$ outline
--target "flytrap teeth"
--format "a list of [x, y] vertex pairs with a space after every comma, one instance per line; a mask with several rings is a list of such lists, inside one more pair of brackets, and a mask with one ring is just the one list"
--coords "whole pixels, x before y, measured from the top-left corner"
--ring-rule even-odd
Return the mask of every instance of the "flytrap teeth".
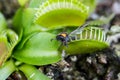
[[84, 28], [81, 32], [76, 31], [76, 33], [70, 35], [70, 39], [72, 42], [82, 40], [94, 40], [107, 43], [107, 41], [106, 36], [107, 38], [106, 33], [103, 29], [102, 31], [102, 28], [92, 27], [86, 27], [88, 28]]
[[78, 0], [49, 0], [43, 3], [43, 4], [39, 6], [39, 8], [36, 13], [35, 15], [34, 22], [37, 22], [41, 16], [42, 16], [49, 12], [57, 10], [66, 10], [64, 9], [72, 10], [76, 10], [78, 13], [78, 11], [82, 14], [84, 14], [81, 16], [85, 15], [83, 16], [88, 16], [89, 11], [89, 7], [84, 5], [85, 4], [83, 4]]
[[13, 47], [17, 44], [18, 38], [17, 34], [14, 32], [10, 30], [8, 30], [6, 31], [6, 35], [8, 42], [8, 46], [10, 47], [8, 47], [11, 51]]
[[46, 13], [53, 10], [58, 9], [66, 8], [71, 9], [77, 9], [81, 11], [79, 12], [84, 12], [88, 13], [88, 9], [87, 11], [85, 8], [89, 9], [89, 7], [85, 6], [78, 0], [51, 0], [47, 1], [41, 5], [40, 4], [39, 9], [36, 14], [35, 13], [36, 18], [41, 16]]

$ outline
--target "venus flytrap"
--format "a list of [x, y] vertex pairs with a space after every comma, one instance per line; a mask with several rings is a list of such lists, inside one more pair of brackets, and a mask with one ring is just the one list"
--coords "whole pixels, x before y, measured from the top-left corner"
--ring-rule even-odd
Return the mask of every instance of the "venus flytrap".
[[39, 32], [44, 28], [40, 28], [42, 27], [33, 23], [34, 13], [35, 15], [35, 10], [32, 8], [25, 8], [23, 7], [19, 9], [18, 10], [15, 15], [13, 19], [13, 28], [18, 35], [19, 37], [19, 41], [18, 39], [19, 43], [15, 48], [18, 49], [19, 48], [20, 49], [22, 45], [28, 38], [29, 37], [33, 34], [37, 32]]
[[19, 69], [20, 70], [24, 73], [28, 80], [52, 80], [50, 79], [46, 76], [40, 71], [35, 67], [31, 65], [24, 64], [20, 66]]
[[[60, 47], [60, 43], [54, 40], [51, 43], [51, 39], [55, 37], [57, 35], [47, 32], [43, 32], [45, 31], [60, 28], [65, 28], [66, 26], [70, 26], [74, 27], [82, 25], [88, 16], [89, 14], [89, 7], [85, 5], [81, 2], [78, 0], [42, 0], [39, 5], [41, 6], [37, 7], [32, 2], [36, 3], [38, 1], [32, 0], [30, 3], [29, 8], [25, 7], [22, 7], [17, 11], [13, 20], [13, 27], [16, 32], [18, 35], [18, 36], [12, 31], [8, 29], [3, 30], [5, 26], [2, 26], [4, 27], [0, 29], [2, 34], [1, 33], [0, 42], [4, 41], [3, 42], [6, 47], [4, 48], [6, 52], [5, 53], [9, 52], [9, 55], [3, 55], [3, 57], [0, 57], [1, 60], [0, 61], [5, 62], [2, 60], [5, 60], [10, 56], [13, 51], [12, 58], [13, 58], [20, 61], [21, 62], [25, 63], [24, 65], [20, 64], [21, 65], [16, 65], [17, 70], [21, 70], [26, 76], [29, 80], [50, 80], [40, 72], [33, 66], [30, 65], [34, 65], [45, 65], [55, 63], [61, 60], [61, 54], [59, 50], [57, 49]], [[83, 37], [80, 39], [87, 39], [86, 42], [81, 43], [82, 40], [76, 39], [71, 40], [71, 41], [68, 48], [63, 48], [68, 52], [70, 52], [70, 54], [74, 53], [75, 50], [71, 47], [76, 47], [76, 46], [81, 48], [84, 50], [80, 53], [83, 53], [85, 49], [82, 48], [88, 48], [85, 50], [89, 50], [97, 47], [95, 46], [90, 46], [95, 43], [100, 44], [97, 48], [102, 49], [108, 45], [106, 43], [102, 43], [104, 42], [103, 39], [105, 39], [103, 33], [101, 29], [97, 29], [95, 28], [92, 30], [88, 28], [86, 31], [81, 32], [85, 35], [82, 35]], [[92, 42], [93, 40], [88, 40], [92, 38], [91, 37], [95, 36], [95, 35], [92, 34], [94, 33], [96, 34], [95, 41], [97, 42]], [[10, 75], [14, 70], [9, 73], [10, 72], [5, 73], [4, 76], [9, 74]], [[22, 6], [26, 3], [19, 0]], [[76, 44], [78, 40], [80, 44], [81, 45], [77, 45], [73, 43], [75, 42]], [[75, 34], [76, 35], [71, 37], [75, 37], [77, 35], [78, 38], [78, 35], [80, 36], [81, 34]], [[88, 44], [88, 46], [84, 46], [84, 44]], [[37, 12], [35, 8], [39, 8], [37, 10]], [[7, 25], [3, 23], [5, 22], [1, 22], [4, 24], [2, 25]], [[89, 35], [85, 34], [87, 33], [91, 34]], [[101, 42], [98, 42], [98, 40], [101, 40]], [[7, 57], [4, 59], [4, 56]], [[3, 68], [7, 68], [5, 67], [3, 66]], [[0, 70], [2, 70], [2, 68], [0, 68]], [[6, 78], [5, 76], [3, 80]], [[30, 64], [29, 65], [25, 65], [28, 64]], [[0, 71], [0, 72], [4, 72], [2, 71]], [[8, 64], [7, 67], [9, 66]], [[17, 43], [17, 47], [16, 45]], [[70, 50], [71, 48], [71, 52]], [[9, 67], [8, 70], [9, 71]]]
[[5, 19], [1, 12], [0, 13], [0, 32], [7, 28], [7, 24]]
[[11, 56], [12, 52], [18, 41], [18, 37], [16, 33], [9, 29], [7, 29], [3, 31], [2, 32], [0, 35], [0, 65], [1, 65]]
[[[72, 32], [71, 32], [69, 36], [70, 36], [70, 42], [68, 42], [68, 47], [62, 46], [62, 50], [63, 49], [67, 52], [65, 53], [72, 54], [79, 54], [83, 53], [81, 54], [88, 53], [92, 53], [96, 51], [104, 49], [109, 47], [110, 44], [109, 39], [107, 35], [108, 32], [107, 31], [102, 29], [102, 28], [99, 27], [106, 24], [112, 19], [112, 17], [115, 15], [113, 14], [111, 15], [107, 18], [101, 19], [103, 20], [99, 19], [94, 21], [91, 21], [87, 23], [84, 25], [82, 26], [84, 27], [80, 27]], [[60, 49], [61, 51], [61, 48]]]
[[74, 31], [69, 35], [70, 41], [68, 44], [68, 47], [62, 46], [62, 50], [63, 49], [65, 50], [67, 54], [79, 54], [90, 53], [100, 50], [104, 49], [108, 47], [109, 47], [109, 45], [107, 41], [107, 38], [106, 33], [103, 29], [96, 27], [91, 27], [91, 24], [90, 26], [88, 25], [84, 26], [87, 28], [79, 28]]
[[[43, 29], [54, 29], [59, 27], [57, 26], [62, 26], [61, 28], [72, 25], [77, 26], [84, 23], [85, 19], [87, 18], [88, 12], [88, 7], [81, 3], [80, 1], [76, 0], [48, 0], [50, 1], [45, 1], [44, 3], [40, 5], [39, 9], [37, 11], [33, 8], [23, 8], [19, 9], [14, 18], [14, 28], [19, 35], [19, 41], [20, 41], [13, 53], [14, 58], [23, 62], [34, 65], [44, 65], [54, 63], [60, 60], [61, 59], [61, 55], [60, 55], [58, 50], [57, 50], [60, 44], [61, 43], [56, 43], [56, 41], [51, 42], [50, 40], [56, 35], [46, 32], [39, 32], [44, 30]], [[37, 25], [36, 22], [38, 22], [42, 20], [42, 19], [46, 20], [41, 23]], [[33, 16], [35, 15], [38, 15], [38, 17]], [[58, 21], [56, 23], [56, 17]], [[61, 20], [62, 16], [64, 18]], [[68, 17], [70, 18], [72, 19], [68, 19]], [[35, 23], [32, 22], [34, 21]], [[40, 16], [39, 14], [40, 12]], [[62, 20], [62, 24], [61, 22]], [[41, 24], [45, 24], [43, 25]], [[40, 27], [42, 26], [42, 28]], [[45, 26], [46, 25], [48, 26]]]
[[18, 0], [19, 4], [22, 6], [23, 6], [30, 0]]
[[96, 0], [78, 0], [80, 1], [87, 6], [89, 6], [89, 14], [91, 14], [95, 9], [96, 4]]
[[[28, 26], [30, 30], [30, 28], [32, 23], [32, 19], [34, 12], [34, 10], [30, 8], [21, 8], [19, 9], [18, 10], [15, 15], [13, 21], [13, 28], [19, 36], [19, 41], [20, 41], [24, 34], [26, 30], [25, 31], [26, 27], [28, 31]], [[24, 29], [24, 33], [23, 31]], [[30, 32], [30, 31], [29, 30], [29, 32]]]
[[41, 4], [37, 11], [35, 15], [35, 17], [34, 22], [44, 27], [52, 29], [58, 28], [62, 28], [66, 26], [78, 26], [84, 23], [85, 20], [88, 16], [89, 11], [89, 7], [85, 5], [78, 0], [49, 0], [45, 1], [42, 5]]
[[[0, 67], [0, 72], [1, 76], [0, 74], [0, 80], [6, 80], [13, 72], [18, 71], [19, 72], [20, 71], [24, 73], [28, 80], [52, 80], [50, 79], [46, 76], [34, 66], [25, 64], [18, 64], [20, 65], [17, 64], [16, 66], [15, 61], [11, 60], [8, 61], [6, 61], [3, 66]], [[21, 80], [23, 79], [21, 78], [20, 78]]]
[[15, 15], [13, 19], [13, 28], [19, 36], [19, 41], [21, 42], [25, 40], [26, 38], [27, 37], [33, 34], [34, 33], [42, 31], [45, 31], [47, 29], [43, 27], [33, 23], [34, 15], [36, 11], [35, 9], [31, 8], [25, 8], [23, 7], [19, 9], [18, 10]]
[[15, 47], [18, 41], [18, 37], [16, 33], [10, 29], [7, 28], [6, 25], [7, 27], [6, 22], [3, 16], [2, 15], [1, 13], [0, 15], [1, 18], [0, 23], [1, 23], [0, 28], [0, 66], [11, 56], [13, 48]]
[[54, 36], [55, 38], [55, 35], [47, 32], [38, 32], [40, 33], [36, 33], [27, 39], [25, 43], [24, 41], [24, 44], [23, 44], [21, 49], [18, 49], [13, 52], [14, 53], [13, 56], [14, 58], [20, 61], [28, 64], [37, 65], [43, 65], [50, 64], [58, 62], [61, 58], [61, 55], [59, 51], [58, 50], [59, 45], [61, 44], [56, 41], [52, 41], [51, 43], [51, 40]]
[[32, 8], [38, 8], [39, 6], [40, 5], [46, 1], [48, 0], [30, 0], [29, 7]]
[[11, 74], [15, 71], [16, 68], [14, 63], [13, 60], [8, 60], [10, 61], [5, 62], [3, 66], [0, 67], [0, 80], [6, 80], [10, 75]]

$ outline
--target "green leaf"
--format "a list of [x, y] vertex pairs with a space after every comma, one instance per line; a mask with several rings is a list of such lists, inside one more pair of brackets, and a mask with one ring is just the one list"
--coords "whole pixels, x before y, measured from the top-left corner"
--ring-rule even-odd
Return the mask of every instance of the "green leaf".
[[34, 13], [35, 15], [35, 10], [32, 8], [20, 8], [16, 13], [14, 19], [13, 18], [13, 23], [14, 27], [13, 28], [19, 36], [19, 41], [20, 41], [22, 37], [26, 37], [26, 36], [35, 32], [41, 31], [42, 29], [42, 27], [33, 23]]
[[7, 61], [4, 65], [0, 67], [0, 80], [6, 80], [13, 71], [14, 73], [15, 69], [16, 69], [14, 64], [12, 60], [8, 60], [10, 61]]
[[23, 26], [22, 22], [22, 18], [23, 12], [22, 14], [23, 8], [21, 8], [19, 9], [18, 10], [15, 15], [13, 19], [13, 27], [14, 31], [18, 34], [19, 38], [19, 42], [21, 40], [23, 33], [23, 27], [21, 26]]
[[96, 6], [96, 0], [80, 0], [82, 3], [89, 7], [90, 11], [89, 9], [89, 13], [91, 13], [95, 10]]
[[33, 66], [24, 64], [25, 65], [20, 66], [19, 69], [24, 73], [28, 80], [52, 80], [50, 79], [46, 76], [40, 71]]
[[55, 35], [50, 33], [44, 32], [38, 32], [40, 33], [35, 33], [35, 34], [25, 39], [25, 41], [21, 41], [24, 43], [20, 43], [21, 49], [16, 50], [12, 53], [15, 53], [13, 54], [14, 58], [15, 58], [20, 61], [23, 62], [34, 65], [44, 65], [53, 63], [58, 62], [61, 58], [61, 54], [57, 51], [59, 50], [57, 50], [60, 44], [59, 42], [58, 44], [58, 42], [54, 40], [55, 41], [51, 41], [51, 38], [52, 40], [55, 36]]
[[9, 29], [5, 29], [7, 30], [2, 31], [0, 35], [0, 66], [10, 57], [12, 52], [14, 48], [18, 42], [18, 38], [17, 34], [13, 31]]
[[40, 6], [38, 5], [40, 5], [44, 2], [48, 0], [31, 0], [29, 6], [31, 8], [36, 8]]
[[67, 28], [63, 28], [55, 29], [47, 30], [47, 32], [52, 33], [57, 35], [62, 32], [65, 32], [69, 34], [71, 32], [77, 28], [75, 27], [65, 27]]
[[2, 31], [7, 28], [7, 23], [4, 17], [0, 11], [0, 34], [1, 32]]
[[70, 42], [68, 43], [68, 47], [63, 46], [59, 49], [62, 50], [64, 49], [65, 50], [67, 54], [81, 54], [88, 53], [92, 53], [96, 51], [104, 49], [109, 47], [109, 43], [108, 45], [106, 38], [106, 34], [101, 28], [93, 27], [86, 27], [88, 28], [84, 28], [83, 30], [80, 28], [77, 29], [70, 34]]
[[64, 47], [64, 51], [65, 50], [67, 54], [79, 54], [92, 53], [96, 51], [98, 51], [104, 49], [108, 47], [108, 43], [107, 45], [106, 43], [93, 40], [81, 40], [79, 41], [71, 42], [68, 44], [68, 48]]
[[0, 66], [6, 61], [8, 57], [10, 57], [11, 54], [13, 49], [17, 43], [18, 38], [17, 34], [13, 31], [9, 29], [7, 29], [7, 23], [3, 15], [0, 13]]
[[35, 23], [47, 28], [53, 29], [55, 28], [59, 28], [69, 26], [78, 26], [82, 25], [88, 16], [89, 9], [88, 6], [87, 6], [83, 4], [78, 0], [49, 0], [45, 2], [41, 5], [40, 6], [35, 14], [35, 18], [34, 21]]
[[19, 4], [22, 6], [23, 6], [30, 0], [18, 0]]

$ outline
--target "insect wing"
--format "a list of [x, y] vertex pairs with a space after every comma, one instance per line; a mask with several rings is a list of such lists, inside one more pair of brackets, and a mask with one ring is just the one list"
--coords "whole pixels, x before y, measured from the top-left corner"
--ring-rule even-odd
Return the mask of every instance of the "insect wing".
[[74, 36], [72, 35], [80, 34], [83, 30], [88, 24], [83, 25], [81, 28], [81, 26], [79, 27], [75, 30], [68, 35], [70, 36]]
[[85, 25], [79, 27], [75, 30], [69, 34], [70, 41], [74, 40], [78, 40], [79, 39], [77, 35], [80, 35], [83, 31], [86, 26], [88, 26], [88, 22], [87, 24], [83, 24]]

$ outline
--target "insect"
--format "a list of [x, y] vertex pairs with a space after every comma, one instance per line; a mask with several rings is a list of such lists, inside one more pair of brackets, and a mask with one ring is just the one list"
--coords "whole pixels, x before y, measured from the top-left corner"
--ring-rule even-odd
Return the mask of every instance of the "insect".
[[[68, 34], [65, 32], [60, 33], [56, 36], [56, 40], [60, 41], [61, 42], [63, 43], [61, 44], [67, 47], [68, 47], [68, 42], [70, 42], [72, 38], [73, 41], [74, 40], [76, 35], [76, 34], [80, 33], [79, 34], [83, 31], [84, 27], [85, 27], [89, 24], [86, 24], [81, 27], [79, 27], [75, 30], [69, 34]], [[53, 40], [52, 38], [51, 40]]]
[[67, 46], [67, 44], [70, 40], [68, 34], [65, 32], [63, 32], [61, 33], [56, 36], [56, 40], [63, 42], [62, 43], [62, 45]]

